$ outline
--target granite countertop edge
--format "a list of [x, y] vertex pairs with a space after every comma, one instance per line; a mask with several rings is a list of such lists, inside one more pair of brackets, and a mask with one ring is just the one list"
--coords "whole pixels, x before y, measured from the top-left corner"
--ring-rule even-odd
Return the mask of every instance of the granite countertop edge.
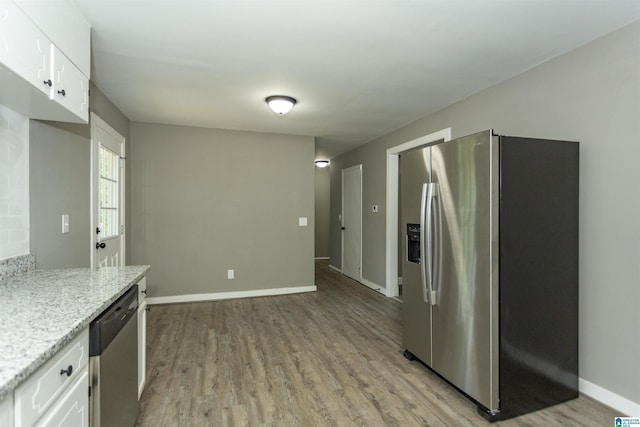
[[[11, 366], [8, 370], [0, 356], [0, 401], [10, 394], [25, 380], [88, 326], [96, 317], [145, 276], [150, 269], [150, 265], [136, 265], [138, 266], [106, 267], [120, 270], [125, 275], [126, 279], [117, 274], [115, 278], [93, 280], [94, 290], [99, 292], [109, 288], [108, 294], [99, 297], [99, 303], [95, 303], [82, 312], [77, 319], [72, 319], [64, 327], [63, 332], [57, 331], [51, 344], [47, 344], [45, 348], [39, 349], [35, 355], [29, 354], [24, 357], [18, 367]], [[79, 281], [85, 276], [90, 277], [97, 269], [88, 268], [82, 269], [74, 269], [46, 270], [36, 270], [2, 280], [0, 280], [0, 308], [3, 304], [3, 285], [9, 286], [18, 280], [23, 287], [36, 286], [33, 282], [47, 280], [47, 276], [52, 275], [66, 276], [68, 274], [74, 274]], [[0, 334], [0, 355], [5, 349], [6, 344]], [[46, 284], [54, 288], [57, 283], [53, 281]], [[133, 272], [134, 276], [128, 276], [125, 272]], [[0, 320], [6, 320], [0, 313]], [[79, 301], [73, 302], [77, 304], [83, 304]], [[36, 306], [32, 309], [44, 308]], [[23, 333], [29, 333], [26, 329]], [[110, 289], [115, 286], [115, 290]]]

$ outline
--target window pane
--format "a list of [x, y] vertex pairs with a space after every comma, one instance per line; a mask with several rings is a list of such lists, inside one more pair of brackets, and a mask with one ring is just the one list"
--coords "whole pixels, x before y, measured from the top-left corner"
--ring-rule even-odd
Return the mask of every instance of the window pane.
[[118, 208], [119, 192], [119, 156], [101, 145], [100, 150], [100, 164], [99, 168], [100, 172], [99, 198], [100, 204], [100, 216], [101, 238], [113, 237], [119, 235], [119, 212]]

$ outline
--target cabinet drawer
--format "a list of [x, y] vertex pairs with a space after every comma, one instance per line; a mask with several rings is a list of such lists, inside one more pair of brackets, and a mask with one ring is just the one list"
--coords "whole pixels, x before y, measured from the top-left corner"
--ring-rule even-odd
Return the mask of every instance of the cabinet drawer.
[[64, 426], [83, 427], [87, 427], [89, 422], [88, 409], [89, 405], [88, 398], [88, 389], [89, 385], [88, 376], [88, 367], [86, 367], [79, 372], [79, 376], [69, 389], [54, 405], [37, 424], [36, 427]]
[[[76, 337], [34, 373], [14, 391], [16, 427], [25, 427], [33, 425], [75, 379], [82, 375], [83, 369], [88, 363], [88, 327]], [[66, 374], [71, 365], [71, 375]], [[84, 392], [89, 392], [87, 387]]]

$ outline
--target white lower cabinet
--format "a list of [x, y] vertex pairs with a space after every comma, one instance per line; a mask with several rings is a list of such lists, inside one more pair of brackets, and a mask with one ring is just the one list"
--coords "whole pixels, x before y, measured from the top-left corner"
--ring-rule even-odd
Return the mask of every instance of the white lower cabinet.
[[138, 284], [138, 298], [139, 302], [138, 315], [138, 398], [139, 400], [144, 389], [146, 378], [146, 318], [147, 314], [146, 289], [146, 277], [143, 277]]
[[13, 427], [13, 394], [10, 394], [0, 399], [0, 426], [5, 427]]
[[74, 427], [88, 427], [89, 419], [88, 412], [89, 408], [88, 393], [89, 382], [88, 367], [85, 366], [79, 376], [64, 395], [59, 398], [54, 405], [36, 425], [38, 427], [61, 427], [65, 426]]
[[88, 328], [86, 328], [42, 366], [25, 380], [14, 392], [14, 427], [51, 426], [88, 426], [88, 367], [89, 351]]

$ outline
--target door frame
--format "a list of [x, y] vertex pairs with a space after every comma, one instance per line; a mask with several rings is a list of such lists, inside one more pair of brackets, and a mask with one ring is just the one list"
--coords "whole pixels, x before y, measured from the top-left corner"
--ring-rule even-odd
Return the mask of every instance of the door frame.
[[[99, 126], [115, 138], [121, 141], [122, 152], [126, 154], [126, 138], [96, 114], [92, 112], [90, 114], [90, 132], [91, 136], [90, 161], [90, 224], [91, 228], [90, 233], [90, 262], [91, 268], [98, 268], [96, 245], [97, 241], [97, 235], [95, 231], [98, 226], [99, 219], [98, 202], [99, 193], [96, 193], [97, 185], [95, 175], [99, 169], [99, 151], [98, 142], [94, 137], [96, 127]], [[121, 266], [124, 266], [126, 262], [126, 228], [125, 224], [126, 214], [125, 172], [125, 168], [122, 162], [126, 159], [121, 155], [121, 160], [119, 178], [120, 186], [119, 190], [120, 196], [119, 212], [120, 232], [120, 240]]]
[[[344, 178], [345, 172], [349, 172], [354, 170], [358, 170], [360, 179], [359, 185], [360, 199], [360, 240], [359, 244], [360, 250], [359, 269], [357, 282], [362, 283], [362, 220], [363, 213], [362, 204], [362, 192], [363, 184], [362, 169], [362, 164], [358, 164], [341, 170], [341, 213], [340, 224], [342, 228], [344, 226], [345, 200], [345, 193]], [[341, 266], [342, 274], [344, 274], [344, 261], [345, 257], [344, 244], [344, 233], [341, 229]]]
[[402, 152], [424, 145], [442, 140], [447, 141], [451, 141], [451, 127], [438, 131], [387, 149], [386, 160], [387, 158], [387, 196], [386, 205], [387, 209], [386, 224], [386, 297], [395, 297], [399, 296], [398, 277], [398, 256], [399, 199], [399, 157]]

